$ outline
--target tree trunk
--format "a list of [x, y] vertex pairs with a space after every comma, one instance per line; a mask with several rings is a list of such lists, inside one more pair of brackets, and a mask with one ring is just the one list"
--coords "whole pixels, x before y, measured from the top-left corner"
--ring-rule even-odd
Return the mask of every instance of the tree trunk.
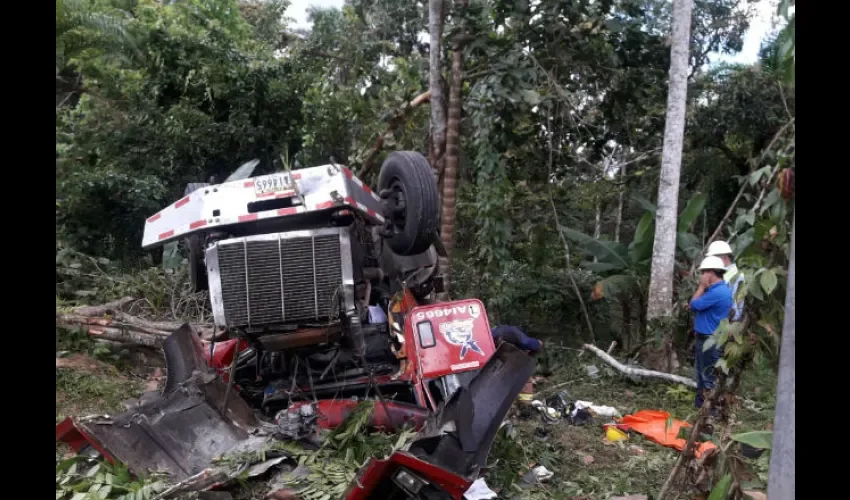
[[[601, 201], [599, 197], [597, 197], [595, 205], [595, 211], [594, 230], [593, 237], [595, 240], [599, 240], [601, 236], [601, 223], [602, 205]], [[598, 258], [594, 255], [593, 260], [594, 263], [598, 262]]]
[[594, 229], [593, 238], [597, 240], [601, 237], [601, 216], [602, 208], [601, 201], [597, 198], [595, 205], [595, 214]]
[[626, 187], [625, 183], [626, 179], [626, 165], [625, 163], [621, 166], [620, 171], [621, 185], [618, 197], [618, 206], [616, 216], [614, 239], [615, 243], [620, 241], [622, 223], [624, 204], [624, 199], [626, 191]]
[[[460, 147], [461, 93], [463, 71], [462, 60], [463, 54], [464, 28], [461, 20], [455, 34], [452, 45], [452, 54], [451, 77], [448, 106], [448, 117], [446, 135], [445, 167], [442, 186], [441, 209], [441, 241], [446, 251], [447, 257], [440, 257], [440, 267], [443, 273], [443, 280], [446, 292], [450, 293], [451, 287], [451, 259], [453, 247], [453, 236], [456, 211], [456, 194], [457, 170], [459, 161]], [[466, 8], [467, 0], [456, 0], [455, 19], [461, 19], [460, 13]]]
[[439, 181], [439, 173], [442, 169], [441, 166], [446, 145], [446, 116], [441, 74], [441, 45], [444, 17], [444, 0], [429, 0], [430, 65], [429, 72], [429, 86], [431, 93], [430, 124], [430, 138], [429, 161], [434, 171], [435, 180]]
[[685, 118], [691, 17], [693, 0], [674, 0], [671, 57], [668, 88], [668, 98], [662, 156], [661, 173], [659, 182], [655, 233], [649, 290], [647, 316], [649, 320], [671, 316], [673, 304], [673, 278], [677, 227], [678, 197]]
[[773, 437], [768, 484], [768, 497], [773, 500], [795, 499], [795, 325], [795, 236], [796, 216], [795, 212], [792, 227], [784, 324], [781, 339], [776, 407], [773, 430]]
[[625, 294], [620, 297], [621, 313], [622, 311], [621, 338], [622, 352], [628, 352], [631, 346], [631, 316], [632, 318], [631, 309], [631, 297]]

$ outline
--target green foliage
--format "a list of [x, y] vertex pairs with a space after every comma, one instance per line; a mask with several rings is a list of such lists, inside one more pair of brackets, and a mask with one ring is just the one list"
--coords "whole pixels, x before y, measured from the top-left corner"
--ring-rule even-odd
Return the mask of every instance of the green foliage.
[[[57, 110], [57, 235], [67, 247], [115, 262], [115, 268], [146, 267], [139, 246], [144, 219], [181, 196], [185, 185], [215, 175], [221, 180], [245, 159], [260, 158], [257, 175], [280, 167], [280, 156], [292, 158], [295, 167], [327, 162], [330, 156], [358, 168], [371, 155], [372, 145], [407, 102], [427, 88], [427, 46], [416, 38], [425, 25], [426, 11], [414, 2], [351, 1], [342, 9], [312, 9], [312, 30], [293, 34], [280, 16], [288, 2], [187, 1], [170, 3], [101, 0], [58, 4], [57, 19], [75, 20], [57, 34], [57, 51], [83, 78], [78, 103]], [[582, 320], [569, 277], [588, 295], [597, 281], [590, 270], [601, 273], [610, 296], [617, 289], [638, 289], [647, 272], [635, 266], [651, 253], [652, 217], [626, 204], [619, 233], [632, 244], [590, 267], [577, 270], [578, 252], [567, 263], [549, 203], [550, 192], [563, 226], [584, 230], [598, 208], [602, 241], [613, 239], [616, 200], [624, 192], [647, 195], [655, 190], [669, 61], [669, 8], [662, 2], [565, 3], [548, 0], [530, 5], [499, 1], [473, 2], [464, 13], [450, 12], [443, 49], [450, 55], [450, 38], [463, 20], [471, 42], [466, 45], [462, 158], [460, 173], [455, 267], [458, 294], [484, 297], [493, 316], [556, 331]], [[706, 97], [690, 118], [684, 194], [703, 193], [711, 200], [684, 208], [678, 245], [684, 261], [697, 258], [698, 232], [717, 222], [731, 200], [726, 147], [738, 160], [763, 147], [763, 136], [786, 116], [782, 93], [793, 113], [793, 95], [771, 84], [759, 72], [727, 69], [696, 76], [696, 96]], [[696, 2], [693, 53], [738, 49], [747, 16], [737, 1]], [[385, 138], [384, 148], [427, 149], [427, 105], [408, 113]], [[86, 32], [99, 47], [65, 52], [62, 32]], [[99, 300], [104, 293], [71, 283], [58, 295], [81, 302]], [[610, 328], [609, 306], [600, 302], [590, 307], [595, 330]], [[115, 18], [123, 32], [83, 22], [94, 15]], [[164, 311], [169, 300], [149, 299]], [[628, 176], [616, 174], [628, 164]], [[75, 296], [93, 290], [97, 296]]]
[[[583, 261], [581, 266], [603, 277], [594, 287], [592, 298], [596, 300], [606, 298], [625, 300], [623, 295], [645, 294], [654, 237], [655, 206], [650, 202], [640, 197], [636, 197], [638, 202], [646, 211], [637, 224], [632, 241], [627, 245], [622, 243], [596, 239], [573, 229], [563, 227], [559, 228], [568, 238], [576, 243], [578, 249], [585, 255], [594, 259], [593, 261]], [[701, 243], [697, 237], [687, 231], [702, 212], [707, 200], [705, 194], [697, 194], [686, 203], [679, 216], [679, 232], [677, 236], [677, 247], [681, 254], [683, 263], [696, 258], [701, 250]]]
[[[784, 316], [784, 294], [787, 277], [786, 271], [790, 238], [791, 216], [788, 204], [778, 196], [765, 196], [763, 192], [776, 192], [776, 188], [766, 179], [757, 183], [754, 188], [761, 189], [764, 205], [747, 210], [741, 209], [733, 225], [737, 232], [730, 240], [735, 242], [739, 274], [743, 276], [745, 281], [737, 290], [735, 300], [743, 302], [746, 316], [744, 323], [722, 322], [717, 332], [717, 345], [724, 347], [724, 357], [718, 366], [727, 371], [744, 360], [768, 355], [773, 356], [777, 353]], [[778, 165], [772, 169], [780, 169]]]
[[731, 436], [731, 440], [748, 445], [754, 448], [761, 449], [770, 450], [772, 446], [772, 431], [752, 431], [748, 432], [740, 433]]
[[239, 162], [255, 157], [263, 159], [266, 170], [272, 168], [271, 159], [297, 137], [294, 124], [300, 119], [299, 79], [294, 77], [289, 61], [275, 58], [270, 47], [251, 39], [251, 27], [239, 15], [235, 1], [215, 2], [192, 0], [168, 5], [140, 1], [125, 24], [139, 48], [139, 53], [124, 51], [121, 58], [105, 58], [89, 51], [78, 52], [71, 60], [93, 91], [84, 93], [74, 108], [57, 108], [57, 227], [70, 245], [82, 251], [129, 261], [138, 260], [144, 219], [181, 196], [186, 183], [202, 181], [210, 175], [226, 176]]
[[780, 0], [778, 7], [778, 12], [780, 16], [784, 18], [787, 23], [777, 38], [778, 49], [776, 53], [776, 57], [779, 65], [783, 72], [784, 79], [791, 84], [795, 83], [796, 56], [795, 49], [796, 44], [795, 25], [796, 13], [791, 14], [789, 9], [795, 5], [795, 0]]
[[349, 463], [362, 463], [371, 456], [372, 450], [368, 447], [366, 429], [370, 416], [374, 410], [375, 402], [369, 400], [361, 402], [340, 426], [330, 432], [326, 438], [326, 442], [330, 448], [338, 452], [343, 451], [344, 455], [344, 460]]
[[289, 37], [285, 32], [286, 27], [284, 16], [287, 9], [291, 4], [291, 0], [244, 0], [237, 3], [241, 15], [253, 29], [253, 38], [278, 49], [283, 49], [287, 44]]
[[[282, 16], [288, 1], [134, 0], [65, 0], [57, 3], [56, 222], [57, 308], [103, 302], [126, 296], [140, 297], [143, 315], [184, 319], [209, 318], [206, 297], [189, 293], [185, 272], [166, 273], [139, 250], [144, 219], [181, 196], [186, 183], [225, 177], [244, 161], [259, 157], [258, 175], [281, 167], [281, 155], [298, 167], [326, 163], [331, 156], [358, 169], [371, 155], [372, 147], [411, 98], [427, 90], [428, 46], [418, 40], [427, 12], [421, 3], [349, 0], [343, 9], [312, 9], [313, 29], [293, 34]], [[575, 280], [582, 296], [611, 299], [587, 304], [600, 343], [619, 326], [625, 339], [633, 322], [642, 332], [666, 331], [670, 325], [645, 325], [645, 291], [654, 236], [654, 206], [645, 199], [656, 191], [669, 65], [669, 2], [526, 2], [474, 1], [464, 12], [450, 11], [444, 39], [444, 77], [448, 77], [451, 39], [465, 25], [462, 137], [453, 274], [457, 296], [481, 296], [496, 321], [521, 325], [531, 333], [568, 342], [581, 335], [585, 319], [569, 281]], [[794, 15], [785, 15], [793, 0], [782, 0], [779, 11], [790, 22], [768, 47], [760, 66], [722, 66], [707, 72], [693, 71], [681, 187], [683, 201], [677, 236], [677, 294], [684, 298], [695, 283], [686, 271], [743, 186], [743, 194], [720, 236], [733, 244], [745, 285], [737, 292], [748, 314], [745, 323], [722, 323], [715, 341], [725, 352], [719, 367], [728, 373], [776, 353], [782, 324], [791, 206], [773, 184], [784, 168], [794, 168], [794, 112]], [[404, 445], [405, 436], [368, 435], [363, 429], [366, 404], [313, 457], [312, 487], [293, 479], [307, 499], [341, 492], [364, 459]], [[700, 67], [708, 53], [739, 51], [750, 8], [739, 0], [708, 0], [695, 2], [691, 63]], [[532, 462], [572, 465], [573, 456], [528, 438], [519, 442], [501, 432], [495, 451], [494, 481], [507, 489]], [[667, 469], [669, 460], [630, 458], [603, 474], [577, 467], [559, 486], [575, 494], [630, 491], [635, 477]], [[384, 149], [428, 149], [428, 108], [423, 106], [405, 114], [384, 137]], [[57, 371], [57, 385], [86, 401], [118, 398], [119, 393], [68, 371]], [[77, 332], [57, 332], [57, 350], [94, 351], [89, 338]], [[62, 495], [87, 494], [96, 482], [62, 470]], [[670, 390], [640, 403], [688, 406], [689, 391]], [[552, 351], [550, 370], [563, 364], [562, 351]], [[721, 479], [717, 492], [728, 491], [728, 480]], [[596, 387], [585, 397], [601, 398]], [[560, 243], [566, 234], [571, 252]]]
[[324, 436], [323, 446], [317, 451], [303, 449], [298, 444], [286, 442], [275, 443], [271, 448], [285, 451], [296, 459], [311, 470], [307, 476], [289, 476], [284, 478], [284, 484], [297, 490], [300, 497], [309, 500], [317, 500], [340, 497], [354, 479], [359, 468], [371, 457], [383, 458], [396, 450], [403, 449], [416, 433], [408, 428], [395, 435], [367, 432], [367, 423], [375, 405], [381, 403], [371, 400], [364, 400], [352, 411], [341, 425]]
[[720, 479], [712, 490], [708, 498], [710, 500], [725, 500], [727, 497], [731, 488], [733, 476], [727, 473]]
[[[341, 10], [313, 8], [309, 14], [314, 24], [311, 32], [291, 46], [294, 60], [311, 81], [303, 95], [303, 129], [301, 133], [301, 146], [294, 158], [298, 164], [305, 166], [326, 163], [332, 156], [354, 168], [360, 167], [369, 154], [378, 136], [386, 132], [388, 121], [402, 110], [410, 100], [427, 88], [427, 57], [411, 45], [398, 46], [392, 40], [396, 34], [407, 44], [408, 38], [397, 30], [414, 28], [416, 24], [410, 22], [409, 2], [374, 5], [371, 1], [352, 2]], [[427, 107], [417, 110], [385, 138], [385, 148], [424, 150], [423, 138], [427, 131]]]
[[128, 31], [129, 13], [119, 7], [122, 2], [113, 2], [106, 0], [93, 1], [81, 0], [57, 0], [56, 5], [56, 66], [57, 80], [77, 56], [87, 51], [95, 51], [100, 55], [105, 51], [116, 52], [129, 49], [136, 50], [135, 40]]
[[[159, 319], [203, 323], [209, 320], [211, 313], [207, 293], [193, 293], [186, 266], [176, 272], [158, 267], [146, 266], [128, 269], [109, 259], [83, 254], [58, 243], [56, 257], [56, 291], [57, 311], [83, 305], [101, 304], [127, 297], [139, 299], [132, 306], [131, 314], [154, 320]], [[113, 353], [101, 350], [97, 355], [111, 358]], [[57, 331], [57, 337], [65, 338], [73, 333]]]
[[77, 416], [81, 414], [100, 413], [111, 413], [124, 410], [123, 402], [142, 392], [142, 386], [137, 379], [125, 379], [121, 377], [118, 369], [107, 364], [103, 364], [104, 370], [96, 374], [72, 368], [57, 368], [55, 384], [57, 397], [56, 402], [57, 407], [56, 414], [57, 422], [67, 416]]
[[149, 500], [155, 497], [157, 493], [165, 489], [165, 483], [153, 476], [147, 480], [135, 480], [124, 465], [113, 465], [81, 456], [58, 461], [56, 468], [56, 500]]

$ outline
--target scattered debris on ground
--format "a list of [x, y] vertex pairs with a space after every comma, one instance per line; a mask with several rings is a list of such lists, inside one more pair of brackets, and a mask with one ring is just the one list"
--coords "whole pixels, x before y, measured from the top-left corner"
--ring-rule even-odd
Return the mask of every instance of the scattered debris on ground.
[[[554, 420], [537, 408], [526, 420], [516, 414], [501, 427], [491, 453], [489, 467], [472, 493], [484, 495], [476, 498], [490, 499], [483, 487], [504, 499], [584, 498], [589, 499], [644, 499], [657, 492], [677, 457], [675, 450], [652, 441], [635, 431], [629, 432], [627, 440], [611, 441], [606, 434], [615, 418], [592, 413], [592, 407], [584, 408], [585, 420], [578, 422], [570, 418], [579, 402], [601, 402], [629, 417], [646, 408], [660, 408], [685, 422], [693, 417], [692, 392], [686, 388], [663, 384], [635, 383], [626, 377], [602, 373], [598, 379], [583, 377], [585, 368], [568, 358], [563, 369], [538, 385], [539, 403], [558, 415]], [[340, 430], [319, 449], [308, 449], [294, 443], [281, 443], [264, 458], [231, 457], [251, 478], [234, 480], [226, 492], [235, 500], [262, 499], [322, 498], [316, 492], [330, 492], [332, 500], [347, 486], [360, 465], [371, 455], [383, 456], [395, 447], [403, 445], [413, 435], [391, 435]], [[151, 390], [162, 382], [163, 370], [157, 366], [116, 367], [113, 361], [104, 361], [79, 353], [64, 353], [57, 361], [57, 421], [66, 416], [120, 411], [125, 400]], [[773, 400], [771, 390], [754, 391], [754, 387], [770, 387], [758, 372], [743, 382], [741, 393], [752, 398], [739, 410], [740, 428], [766, 427], [771, 420]], [[147, 492], [149, 500], [165, 491], [166, 485], [154, 478], [137, 483], [119, 469], [101, 463], [102, 469], [92, 477], [104, 480], [111, 474], [115, 490]], [[64, 458], [57, 449], [57, 492], [91, 486], [92, 481], [77, 472], [87, 464], [82, 457]], [[752, 484], [747, 486], [750, 498], [761, 499], [763, 484], [754, 472]], [[545, 478], [530, 485], [522, 478], [537, 468], [550, 472]], [[552, 395], [546, 388], [577, 379]], [[767, 460], [742, 457], [743, 463], [756, 465]], [[78, 463], [77, 471], [67, 472], [73, 463]]]

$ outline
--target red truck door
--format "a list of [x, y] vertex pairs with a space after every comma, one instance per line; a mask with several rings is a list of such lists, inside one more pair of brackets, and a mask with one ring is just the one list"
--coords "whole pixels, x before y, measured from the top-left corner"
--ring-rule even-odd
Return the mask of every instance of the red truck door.
[[465, 299], [455, 301], [414, 307], [406, 317], [405, 326], [408, 341], [412, 340], [416, 348], [415, 356], [420, 378], [425, 380], [438, 378], [446, 375], [480, 369], [496, 351], [485, 308], [478, 299]]

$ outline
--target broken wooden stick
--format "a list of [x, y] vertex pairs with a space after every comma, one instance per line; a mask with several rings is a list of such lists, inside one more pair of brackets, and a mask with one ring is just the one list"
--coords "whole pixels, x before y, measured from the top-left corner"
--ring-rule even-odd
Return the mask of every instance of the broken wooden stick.
[[594, 345], [588, 344], [584, 344], [583, 348], [592, 352], [605, 362], [618, 371], [626, 375], [634, 377], [655, 378], [669, 382], [682, 384], [692, 388], [696, 388], [696, 382], [692, 379], [668, 373], [633, 367], [624, 365], [611, 356]]
[[694, 424], [691, 429], [690, 433], [685, 445], [680, 453], [674, 466], [671, 470], [661, 489], [658, 496], [658, 500], [663, 500], [683, 468], [685, 463], [694, 453], [694, 446], [700, 429], [710, 412], [712, 407], [712, 396], [705, 399], [701, 407]]

